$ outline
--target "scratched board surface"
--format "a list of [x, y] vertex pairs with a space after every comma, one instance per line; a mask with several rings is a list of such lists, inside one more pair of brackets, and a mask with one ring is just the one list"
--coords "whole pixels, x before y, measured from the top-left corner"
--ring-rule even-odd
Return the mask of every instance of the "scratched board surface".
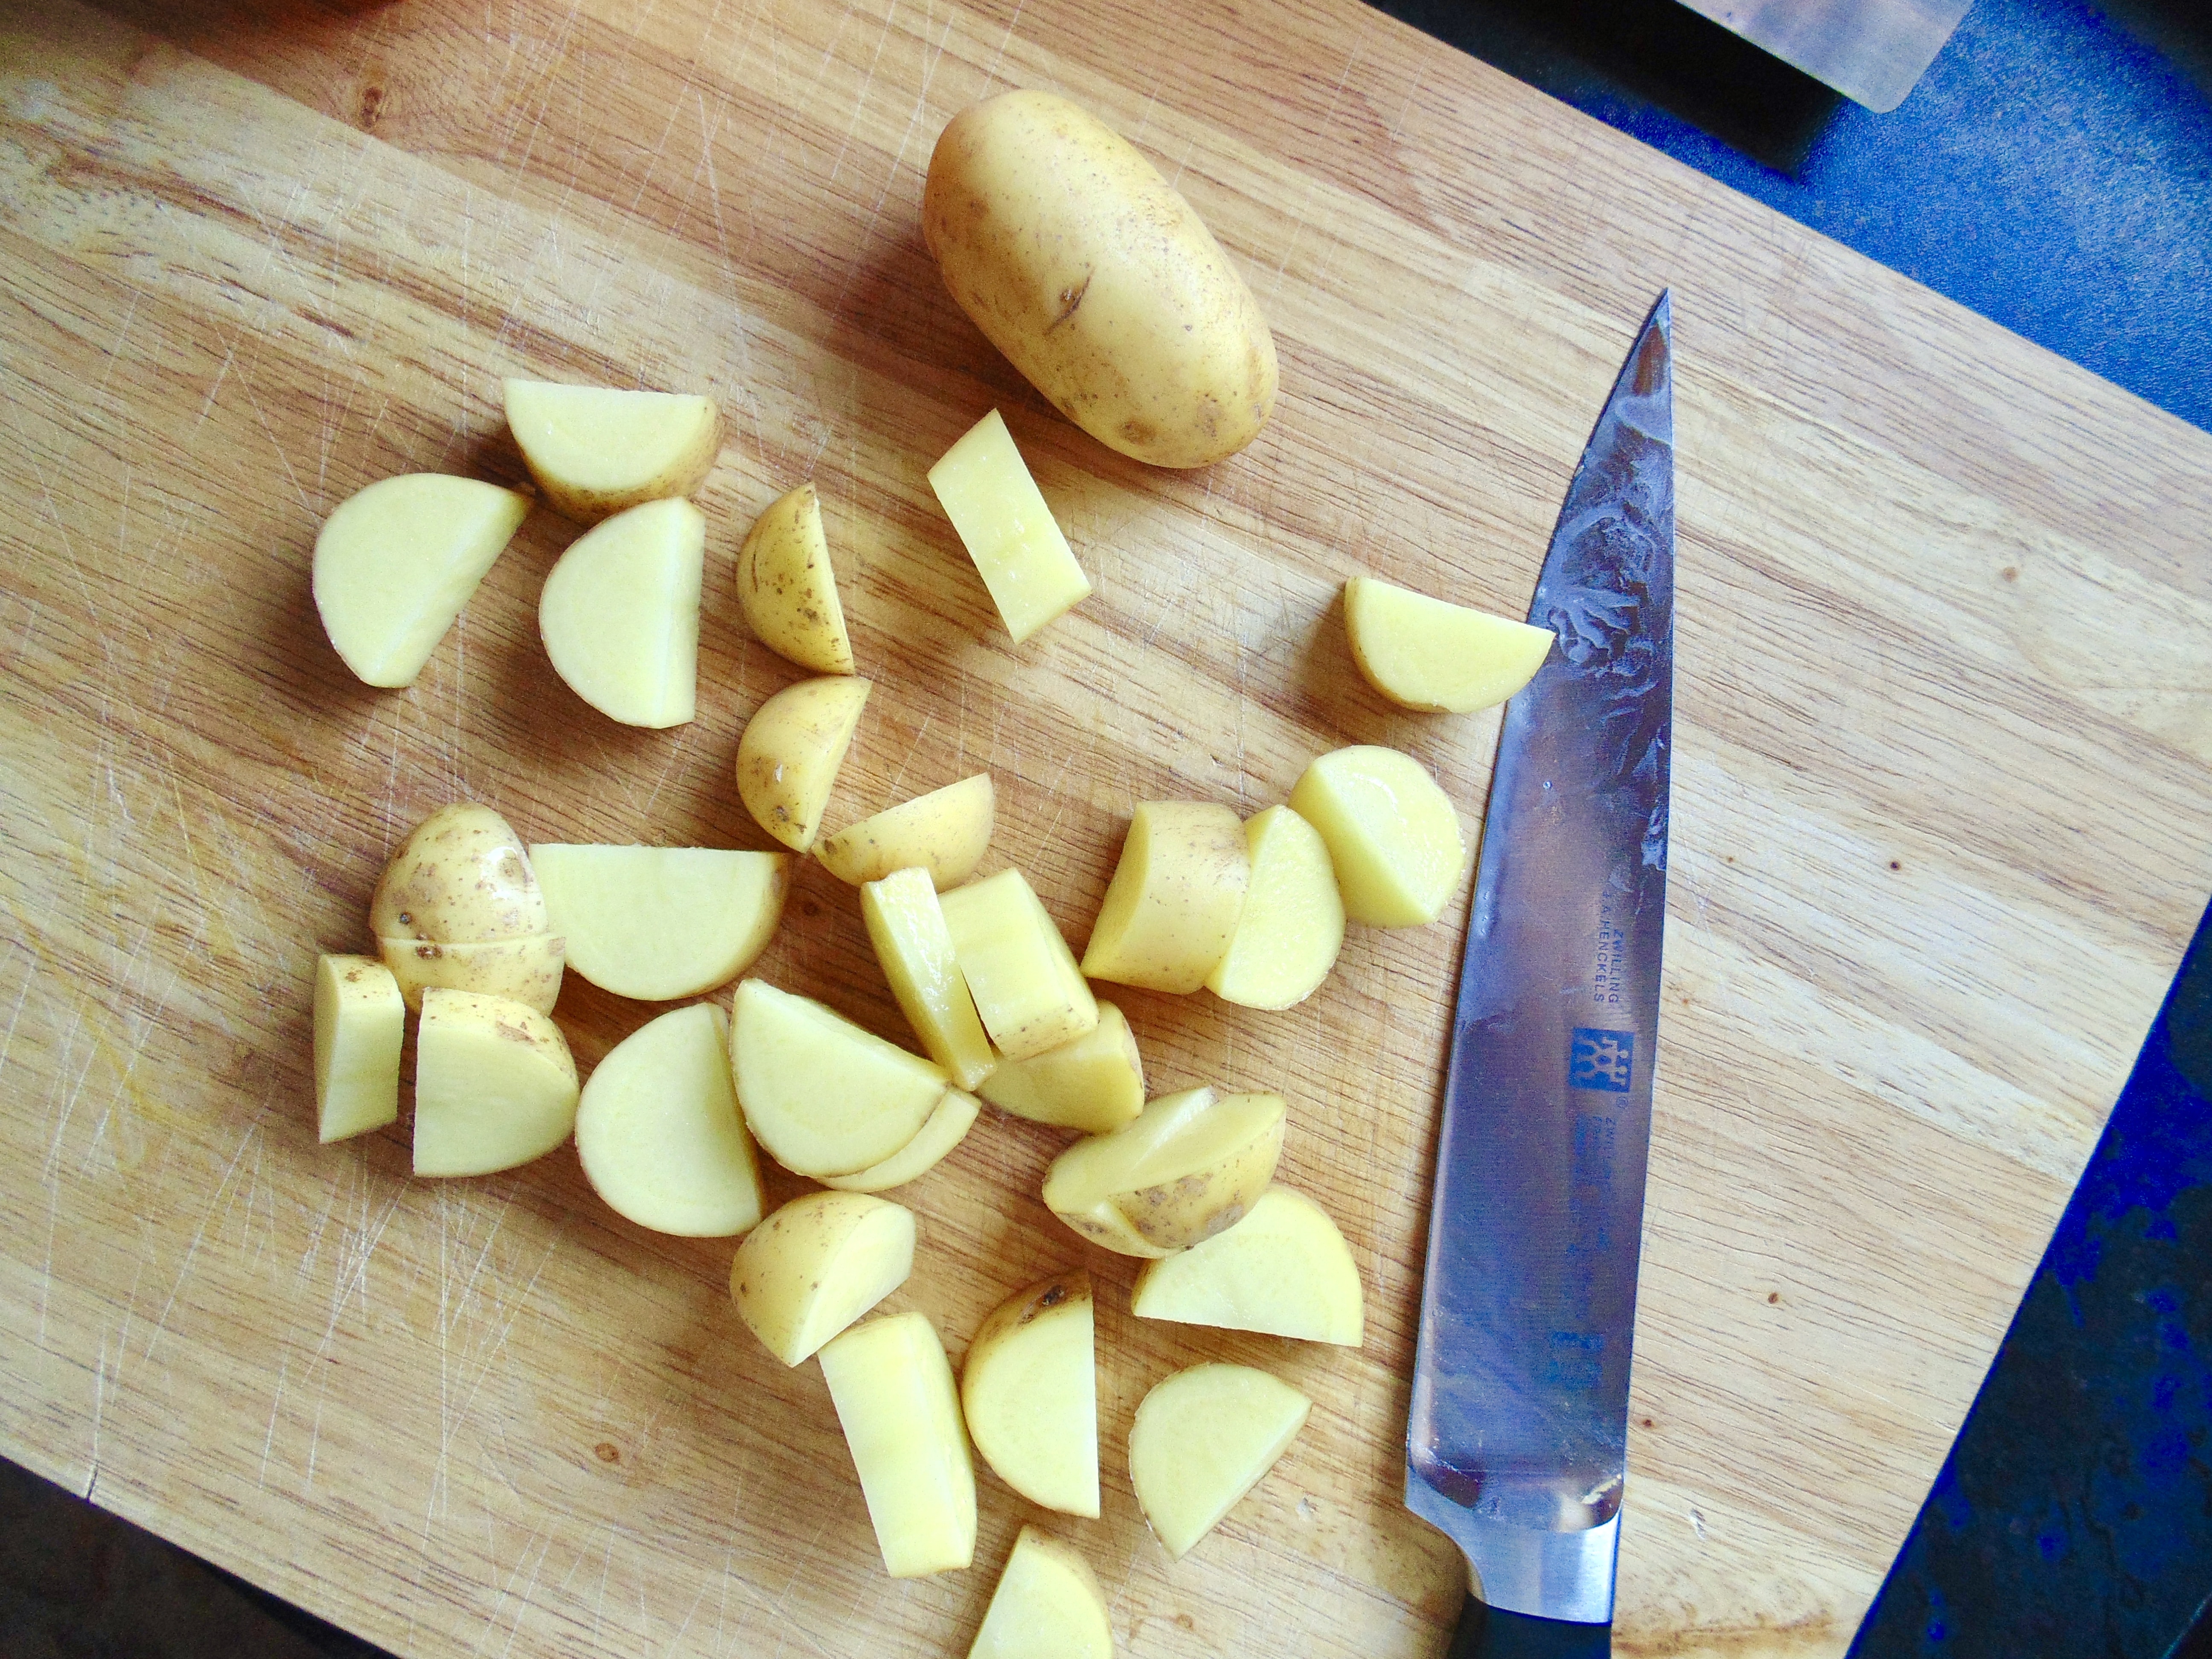
[[[424, 0], [361, 8], [186, 3], [111, 13], [15, 0], [0, 11], [0, 1451], [369, 1637], [412, 1654], [962, 1651], [1026, 1506], [986, 1474], [975, 1569], [912, 1583], [885, 1579], [817, 1368], [781, 1368], [736, 1323], [724, 1290], [731, 1246], [647, 1235], [599, 1206], [567, 1151], [496, 1179], [412, 1182], [404, 1128], [319, 1149], [310, 1121], [308, 977], [317, 951], [358, 947], [374, 876], [413, 820], [456, 796], [495, 802], [529, 838], [762, 846], [729, 782], [744, 719], [795, 675], [735, 620], [728, 553], [766, 501], [817, 478], [871, 702], [830, 811], [834, 823], [985, 767], [1002, 792], [992, 866], [1019, 865], [1079, 947], [1137, 799], [1273, 803], [1322, 749], [1368, 739], [1410, 748], [1479, 829], [1497, 722], [1395, 713], [1353, 677], [1334, 595], [1363, 569], [1508, 612], [1523, 605], [1575, 457], [1638, 318], [1672, 284], [1681, 353], [1678, 727], [1669, 933], [1620, 1597], [1624, 1653], [1839, 1653], [1939, 1462], [2212, 884], [2212, 440], [1350, 0], [1229, 3]], [[1079, 1259], [1100, 1282], [1104, 1516], [1052, 1523], [1095, 1562], [1129, 1654], [1435, 1654], [1459, 1606], [1462, 1567], [1397, 1502], [1430, 1151], [1464, 895], [1437, 927], [1353, 935], [1324, 990], [1285, 1015], [1127, 993], [1153, 1084], [1281, 1087], [1293, 1114], [1283, 1171], [1340, 1219], [1369, 1292], [1368, 1341], [1356, 1352], [1134, 1322], [1128, 1261], [1085, 1249], [1035, 1196], [1056, 1136], [995, 1114], [917, 1186], [919, 1266], [890, 1306], [927, 1310], [956, 1355], [1004, 1293]], [[433, 468], [520, 483], [496, 391], [513, 372], [712, 392], [730, 418], [714, 475], [699, 719], [667, 733], [614, 727], [556, 683], [534, 637], [535, 594], [572, 528], [537, 510], [410, 692], [358, 686], [319, 634], [307, 562], [322, 515], [374, 477]], [[1014, 85], [1058, 88], [1101, 112], [1174, 177], [1249, 274], [1282, 349], [1278, 416], [1249, 452], [1199, 474], [1148, 471], [1058, 421], [951, 306], [918, 240], [919, 188], [936, 131], [970, 100]], [[1172, 1565], [1146, 1532], [1122, 1473], [1134, 1402], [1172, 1366], [1215, 1356], [1261, 1364], [1313, 1394], [1314, 1419], [1282, 1464], [1199, 1550]], [[926, 489], [927, 465], [990, 406], [1002, 408], [1098, 591], [1066, 620], [1014, 648]], [[899, 1035], [849, 893], [810, 865], [759, 972]], [[649, 1012], [570, 979], [558, 1015], [586, 1066]]]

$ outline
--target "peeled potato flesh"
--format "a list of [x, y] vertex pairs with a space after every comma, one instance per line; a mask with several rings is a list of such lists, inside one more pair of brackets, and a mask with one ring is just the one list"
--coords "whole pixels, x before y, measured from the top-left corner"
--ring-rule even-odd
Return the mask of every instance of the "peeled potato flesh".
[[731, 981], [754, 962], [779, 927], [788, 884], [787, 854], [712, 848], [554, 843], [529, 849], [553, 928], [566, 939], [566, 965], [605, 990], [640, 1000], [669, 1000], [704, 993]]
[[820, 1352], [820, 1364], [852, 1455], [886, 1570], [900, 1579], [966, 1568], [973, 1560], [976, 1522], [973, 1464], [951, 1371], [940, 1338], [926, 1315], [917, 1311], [871, 1321], [837, 1336]]
[[861, 1194], [828, 1192], [805, 1194], [781, 1206], [747, 1234], [733, 1261], [730, 1279], [732, 1299], [739, 1316], [765, 1347], [788, 1367], [801, 1364], [904, 1282], [911, 1271], [916, 1235], [914, 1213], [894, 1202]]
[[1099, 1514], [1097, 1395], [1093, 1296], [1089, 1273], [1077, 1268], [1021, 1290], [988, 1315], [969, 1346], [962, 1371], [962, 1396], [966, 1421], [976, 1449], [996, 1474], [1018, 1493], [1048, 1509], [1093, 1518]]
[[1312, 1403], [1303, 1393], [1264, 1371], [1240, 1365], [1209, 1363], [1176, 1372], [1154, 1387], [1138, 1407], [1127, 1442], [1131, 1478], [1140, 1507], [1158, 1539], [1174, 1559], [1185, 1555], [1278, 1462], [1304, 1425]]
[[755, 1152], [738, 1109], [727, 1057], [726, 1015], [712, 1005], [695, 1004], [659, 1016], [623, 1039], [599, 1061], [582, 1091], [574, 1131], [579, 1158], [591, 1187], [611, 1207], [635, 1224], [667, 1235], [723, 1238], [744, 1232], [761, 1219], [762, 1198]]
[[756, 978], [740, 981], [732, 1005], [731, 1048], [736, 1088], [749, 1127], [761, 1146], [786, 1168], [812, 1177], [853, 1174], [879, 1164], [911, 1142], [937, 1106], [949, 1084], [942, 1067], [884, 1041], [811, 999], [787, 993]]
[[1021, 643], [1093, 591], [998, 412], [993, 409], [930, 469], [929, 482], [981, 577], [1014, 642]]
[[1557, 637], [1553, 630], [1435, 599], [1367, 576], [1346, 582], [1345, 606], [1349, 643], [1360, 672], [1376, 690], [1403, 707], [1430, 712], [1473, 713], [1504, 702], [1528, 683], [1547, 658]]
[[496, 1172], [529, 1162], [557, 1146], [573, 1133], [580, 1092], [576, 1070], [565, 1040], [550, 1018], [536, 1010], [507, 1000], [434, 986], [424, 992], [417, 1037], [413, 1151], [414, 1173], [424, 1176], [471, 1176]]
[[1364, 1296], [1357, 1268], [1340, 1232], [1324, 1210], [1304, 1194], [1272, 1185], [1236, 1224], [1192, 1248], [1150, 1263], [1137, 1275], [1131, 1308], [1136, 1316], [1358, 1347], [1364, 1338]]
[[887, 1159], [850, 1175], [817, 1176], [827, 1188], [843, 1191], [876, 1193], [899, 1187], [917, 1179], [951, 1153], [965, 1138], [980, 1112], [981, 1103], [973, 1096], [957, 1089], [948, 1089], [914, 1139]]
[[397, 689], [410, 685], [523, 520], [529, 506], [527, 497], [484, 483], [440, 474], [411, 474], [372, 483], [333, 510], [319, 535], [313, 554], [312, 586], [319, 613], [334, 648], [356, 677], [372, 686]]
[[836, 878], [855, 886], [879, 879], [902, 867], [923, 866], [938, 890], [946, 890], [967, 881], [983, 856], [994, 829], [995, 799], [991, 776], [981, 773], [901, 804], [820, 840], [815, 855]]
[[398, 985], [388, 969], [375, 959], [356, 955], [325, 955], [319, 959], [313, 988], [313, 1064], [319, 1141], [327, 1145], [396, 1121], [405, 1012]]
[[935, 889], [925, 870], [915, 867], [896, 872], [861, 888], [861, 908], [866, 928], [894, 995], [925, 1051], [946, 1070], [956, 1086], [971, 1091], [992, 1072], [997, 1060], [963, 975]]
[[1011, 869], [940, 895], [940, 905], [964, 976], [986, 1030], [1006, 1060], [1021, 1060], [1043, 1053], [1091, 1031], [1097, 1023], [1097, 1004], [1056, 925], [1019, 871]]
[[969, 1654], [969, 1659], [1111, 1659], [1115, 1649], [1105, 1594], [1088, 1561], [1072, 1546], [1026, 1524], [1022, 1528]]
[[1251, 869], [1249, 890], [1229, 948], [1206, 980], [1209, 988], [1226, 1001], [1259, 1009], [1282, 1010], [1304, 1000], [1327, 978], [1340, 951], [1345, 929], [1345, 909], [1328, 849], [1317, 831], [1288, 805], [1277, 805], [1255, 815], [1244, 827]]
[[1138, 1116], [1145, 1103], [1145, 1081], [1141, 1055], [1124, 1014], [1116, 1004], [1097, 1000], [1098, 1022], [1093, 1030], [1041, 1054], [1020, 1060], [1002, 1060], [981, 1087], [983, 1097], [1001, 1109], [1038, 1122], [1096, 1133], [1108, 1133]]
[[1289, 805], [1313, 826], [1327, 844], [1348, 920], [1383, 927], [1419, 926], [1438, 918], [1466, 866], [1466, 848], [1455, 811], [1432, 776], [1413, 757], [1395, 750], [1358, 744], [1324, 754], [1310, 763], [1292, 793]]
[[546, 579], [539, 605], [539, 633], [557, 675], [585, 702], [613, 720], [659, 730], [689, 722], [696, 714], [697, 646], [705, 536], [705, 516], [688, 501], [671, 498], [634, 507], [600, 523], [566, 549]]

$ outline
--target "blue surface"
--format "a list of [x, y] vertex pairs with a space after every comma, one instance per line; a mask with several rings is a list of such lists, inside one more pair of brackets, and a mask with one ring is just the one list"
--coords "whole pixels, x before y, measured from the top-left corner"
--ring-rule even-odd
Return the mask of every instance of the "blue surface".
[[1850, 1652], [1851, 1659], [2158, 1659], [2203, 1613], [2212, 1588], [2212, 913], [2210, 909], [1955, 1444]]
[[2197, 82], [2212, 33], [2212, 3], [2130, 0], [2121, 15], [2075, 0], [1979, 0], [1899, 109], [1878, 116], [1848, 102], [1667, 0], [1383, 0], [1385, 8], [2203, 428], [2212, 431], [2212, 100]]

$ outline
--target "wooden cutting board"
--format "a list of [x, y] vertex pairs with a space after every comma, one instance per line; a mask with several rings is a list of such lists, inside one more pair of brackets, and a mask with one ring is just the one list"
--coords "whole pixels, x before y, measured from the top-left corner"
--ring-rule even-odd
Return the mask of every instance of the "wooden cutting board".
[[[1136, 799], [1279, 800], [1311, 755], [1351, 740], [1402, 744], [1431, 765], [1478, 829], [1497, 722], [1394, 712], [1353, 676], [1334, 596], [1363, 569], [1509, 612], [1524, 606], [1569, 471], [1638, 319], [1671, 283], [1681, 358], [1680, 652], [1672, 898], [1616, 1650], [1737, 1656], [1841, 1651], [1964, 1412], [2212, 884], [2212, 439], [1352, 0], [1257, 4], [906, 0], [414, 0], [383, 6], [148, 3], [136, 16], [9, 0], [0, 24], [0, 1451], [403, 1653], [960, 1653], [1027, 1507], [987, 1474], [975, 1569], [915, 1583], [885, 1579], [817, 1368], [776, 1365], [736, 1323], [724, 1290], [731, 1246], [648, 1236], [599, 1205], [566, 1151], [499, 1179], [413, 1182], [404, 1130], [319, 1148], [308, 1097], [308, 975], [317, 951], [357, 947], [377, 871], [415, 819], [457, 796], [495, 802], [530, 838], [762, 845], [729, 781], [745, 716], [797, 672], [749, 641], [733, 608], [728, 553], [775, 493], [818, 479], [871, 704], [831, 809], [837, 823], [984, 767], [1002, 791], [994, 863], [1021, 866], [1079, 947]], [[1100, 1281], [1104, 1518], [1052, 1522], [1097, 1564], [1131, 1656], [1437, 1653], [1462, 1600], [1460, 1561], [1398, 1503], [1430, 1153], [1464, 902], [1428, 930], [1355, 933], [1329, 985], [1289, 1014], [1126, 994], [1155, 1084], [1280, 1087], [1293, 1103], [1284, 1172], [1340, 1218], [1370, 1298], [1363, 1352], [1137, 1324], [1126, 1311], [1133, 1263], [1084, 1249], [1034, 1196], [1055, 1135], [994, 1114], [908, 1198], [925, 1243], [897, 1307], [927, 1310], [957, 1353], [1005, 1292], [1080, 1258]], [[715, 473], [699, 720], [665, 734], [614, 727], [556, 683], [534, 638], [534, 596], [571, 527], [538, 510], [412, 690], [365, 690], [325, 644], [307, 585], [318, 521], [371, 479], [427, 468], [519, 482], [497, 388], [513, 373], [711, 392], [731, 418]], [[949, 303], [917, 235], [921, 174], [941, 123], [971, 100], [1018, 84], [1062, 89], [1154, 156], [1240, 260], [1278, 331], [1284, 395], [1251, 450], [1203, 473], [1148, 471], [1058, 421]], [[1212, 1356], [1267, 1365], [1318, 1401], [1303, 1438], [1213, 1537], [1172, 1566], [1146, 1531], [1122, 1474], [1133, 1407], [1170, 1368]], [[1098, 592], [1036, 641], [1011, 647], [922, 477], [952, 437], [1002, 407]], [[810, 865], [760, 972], [898, 1034], [848, 891]], [[558, 1015], [586, 1065], [648, 1014], [571, 979]]]

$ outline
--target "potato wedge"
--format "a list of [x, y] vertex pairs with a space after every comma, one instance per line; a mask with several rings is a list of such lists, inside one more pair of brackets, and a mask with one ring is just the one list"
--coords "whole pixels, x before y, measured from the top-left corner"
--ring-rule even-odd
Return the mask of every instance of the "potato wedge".
[[930, 483], [982, 579], [1015, 644], [1022, 642], [1091, 593], [1092, 586], [1076, 560], [996, 409], [971, 428], [928, 471]]
[[724, 1237], [743, 1233], [761, 1220], [762, 1196], [754, 1148], [738, 1108], [727, 1055], [727, 1018], [718, 1006], [698, 1003], [662, 1014], [625, 1037], [599, 1061], [582, 1091], [574, 1130], [578, 1154], [587, 1181], [603, 1200], [625, 1218], [654, 1231], [689, 1237]]
[[1096, 1519], [1099, 1513], [1097, 1431], [1093, 1298], [1089, 1274], [1079, 1267], [1018, 1291], [987, 1316], [967, 1352], [961, 1378], [962, 1401], [969, 1435], [988, 1466], [1016, 1492], [1046, 1508]]
[[820, 1364], [856, 1468], [886, 1569], [892, 1577], [910, 1577], [968, 1567], [972, 1563], [976, 1523], [974, 1467], [951, 1370], [940, 1338], [926, 1314], [911, 1312], [871, 1321], [841, 1334], [821, 1350]]
[[520, 939], [442, 944], [422, 940], [378, 939], [380, 957], [393, 976], [409, 1010], [419, 1010], [423, 992], [434, 986], [504, 998], [550, 1015], [556, 1004], [565, 971], [565, 941], [558, 934], [543, 933]]
[[312, 585], [318, 611], [334, 649], [358, 678], [376, 688], [410, 686], [526, 515], [527, 497], [474, 480], [435, 474], [412, 474], [374, 482], [344, 501], [326, 519], [314, 546]]
[[719, 453], [721, 428], [715, 404], [703, 396], [509, 379], [503, 385], [506, 418], [528, 467], [550, 504], [569, 518], [590, 523], [647, 501], [690, 495], [705, 480]]
[[1435, 599], [1369, 577], [1349, 580], [1343, 597], [1350, 646], [1361, 674], [1380, 692], [1403, 707], [1429, 712], [1472, 713], [1505, 702], [1532, 679], [1557, 640], [1555, 631]]
[[553, 929], [565, 938], [567, 965], [603, 990], [641, 1000], [670, 1000], [701, 994], [729, 982], [752, 963], [773, 936], [780, 921], [788, 884], [787, 854], [712, 848], [554, 843], [532, 846], [530, 854]]
[[1004, 1110], [1040, 1123], [1106, 1134], [1137, 1117], [1146, 1102], [1142, 1059], [1125, 1016], [1116, 1005], [1098, 999], [1098, 1023], [1092, 1031], [1047, 1052], [1023, 1060], [1002, 1060], [981, 1085], [982, 1097]]
[[894, 995], [925, 1051], [945, 1068], [957, 1088], [970, 1091], [990, 1074], [997, 1061], [958, 963], [937, 894], [926, 870], [913, 866], [862, 886], [861, 906], [865, 925]]
[[739, 550], [735, 575], [740, 606], [754, 635], [771, 649], [798, 665], [823, 675], [851, 675], [856, 666], [822, 526], [819, 498], [811, 481], [780, 497], [761, 514]]
[[1111, 1659], [1115, 1648], [1105, 1594], [1089, 1563], [1074, 1547], [1025, 1524], [1021, 1529], [969, 1654], [969, 1659]]
[[1139, 1317], [1228, 1329], [1252, 1331], [1358, 1348], [1364, 1340], [1364, 1295], [1357, 1268], [1341, 1234], [1325, 1211], [1303, 1194], [1278, 1185], [1267, 1188], [1237, 1224], [1188, 1249], [1149, 1263], [1138, 1273], [1131, 1310]]
[[995, 794], [990, 775], [981, 773], [902, 803], [820, 840], [815, 855], [834, 876], [855, 886], [882, 878], [896, 870], [919, 866], [927, 869], [935, 887], [941, 892], [967, 881], [985, 853], [994, 825]]
[[1244, 1006], [1279, 1011], [1304, 1000], [1327, 978], [1340, 951], [1345, 932], [1345, 910], [1328, 847], [1316, 830], [1288, 805], [1277, 805], [1254, 816], [1244, 826], [1251, 867], [1250, 887], [1229, 949], [1207, 977], [1206, 986], [1224, 1000]]
[[1081, 963], [1085, 977], [1179, 994], [1202, 987], [1229, 949], [1244, 906], [1251, 870], [1245, 831], [1234, 810], [1214, 803], [1177, 801], [1139, 803]]
[[1132, 1485], [1150, 1525], [1172, 1558], [1182, 1558], [1279, 1460], [1306, 1421], [1312, 1403], [1303, 1393], [1264, 1371], [1239, 1365], [1207, 1363], [1176, 1372], [1154, 1387], [1138, 1407], [1129, 1435], [1128, 1453]]
[[[1079, 1233], [1123, 1254], [1158, 1255], [1189, 1248], [1237, 1223], [1269, 1182], [1280, 1154], [1286, 1107], [1281, 1096], [1262, 1092], [1220, 1095], [1209, 1087], [1167, 1095], [1150, 1103], [1134, 1121], [1108, 1135], [1087, 1137], [1062, 1152], [1048, 1169], [1042, 1192], [1047, 1206]], [[1130, 1233], [1149, 1247], [1141, 1253], [1127, 1248]]]
[[1396, 750], [1359, 744], [1324, 754], [1310, 763], [1291, 793], [1289, 805], [1313, 826], [1328, 846], [1346, 915], [1352, 921], [1383, 927], [1419, 927], [1438, 918], [1466, 867], [1467, 853], [1456, 812], [1442, 789], [1420, 763]]
[[761, 1146], [793, 1173], [815, 1176], [853, 1174], [882, 1163], [911, 1142], [937, 1107], [949, 1084], [942, 1068], [875, 1036], [817, 1001], [780, 990], [758, 979], [746, 979], [738, 985], [732, 1016], [731, 1048], [735, 1086], [749, 1128]]
[[319, 1141], [327, 1145], [396, 1121], [406, 1010], [397, 981], [386, 966], [373, 958], [352, 955], [325, 955], [319, 958], [313, 988], [313, 1067]]
[[809, 852], [820, 831], [822, 816], [872, 685], [866, 679], [841, 676], [800, 681], [770, 697], [751, 715], [741, 736], [735, 765], [739, 796], [757, 823], [778, 841], [797, 852]]
[[548, 911], [522, 842], [501, 815], [486, 805], [462, 801], [438, 808], [412, 830], [390, 860], [371, 898], [370, 932], [380, 939], [425, 939], [442, 944], [523, 938], [549, 932]]
[[973, 1096], [957, 1089], [948, 1089], [918, 1133], [906, 1146], [881, 1163], [850, 1175], [818, 1177], [826, 1187], [842, 1191], [876, 1193], [902, 1186], [920, 1177], [956, 1150], [973, 1127], [981, 1103]]
[[731, 1271], [731, 1295], [740, 1316], [765, 1347], [788, 1367], [799, 1365], [903, 1283], [910, 1273], [915, 1240], [914, 1213], [896, 1203], [859, 1193], [811, 1193], [781, 1206], [750, 1231], [739, 1246]]
[[1011, 869], [940, 895], [940, 905], [962, 970], [988, 1033], [1006, 1060], [1027, 1059], [1073, 1041], [1096, 1028], [1098, 1006], [1056, 925], [1019, 871]]
[[538, 612], [542, 640], [557, 675], [585, 702], [617, 722], [659, 730], [689, 722], [696, 714], [697, 645], [705, 538], [705, 516], [687, 500], [648, 501], [605, 520], [568, 547], [548, 575]]
[[498, 1172], [531, 1161], [565, 1142], [574, 1128], [580, 1093], [575, 1066], [562, 1034], [544, 1013], [512, 1000], [441, 987], [425, 989], [417, 1036], [412, 1170], [417, 1176], [468, 1176]]

